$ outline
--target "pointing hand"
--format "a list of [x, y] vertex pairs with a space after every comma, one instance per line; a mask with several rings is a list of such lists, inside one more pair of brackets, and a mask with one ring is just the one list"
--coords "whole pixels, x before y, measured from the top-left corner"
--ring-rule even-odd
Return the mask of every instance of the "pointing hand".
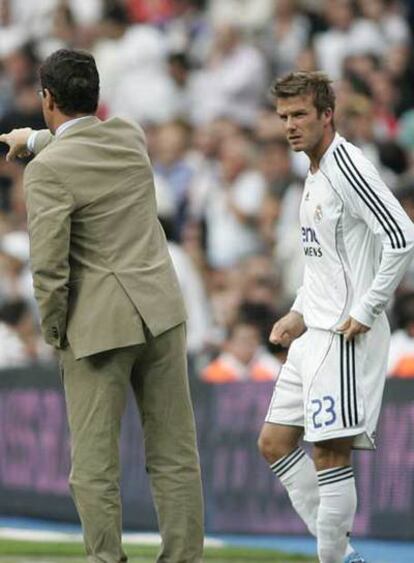
[[6, 160], [9, 161], [18, 157], [19, 158], [25, 157], [31, 155], [27, 148], [27, 143], [30, 136], [32, 132], [32, 128], [22, 128], [20, 129], [15, 129], [8, 133], [0, 135], [0, 141], [9, 145], [9, 150], [6, 156]]

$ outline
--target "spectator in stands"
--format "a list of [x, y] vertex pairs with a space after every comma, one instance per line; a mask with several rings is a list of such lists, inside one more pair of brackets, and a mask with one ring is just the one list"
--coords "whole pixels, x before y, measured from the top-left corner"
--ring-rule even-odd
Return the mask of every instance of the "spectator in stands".
[[224, 22], [236, 22], [240, 27], [248, 32], [253, 32], [259, 30], [268, 22], [272, 15], [274, 8], [275, 0], [256, 0], [253, 2], [250, 0], [209, 0], [208, 5], [209, 14], [215, 25]]
[[[142, 124], [153, 122], [158, 124], [175, 118], [177, 114], [179, 103], [177, 99], [173, 81], [168, 72], [167, 64], [168, 44], [162, 32], [153, 27], [137, 25], [129, 27], [121, 39], [117, 50], [118, 62], [118, 79], [115, 83], [111, 98], [107, 100], [110, 115], [119, 115], [136, 121]], [[139, 96], [136, 94], [139, 87]]]
[[374, 116], [376, 135], [377, 139], [392, 139], [396, 137], [398, 133], [398, 128], [397, 109], [399, 101], [399, 94], [392, 79], [392, 75], [384, 69], [380, 68], [370, 75], [369, 84], [373, 96], [374, 112]]
[[259, 169], [266, 181], [269, 193], [277, 198], [282, 199], [293, 184], [297, 187], [300, 180], [295, 174], [292, 169], [291, 152], [287, 142], [283, 137], [275, 136], [260, 145], [259, 160], [258, 165]]
[[205, 202], [210, 186], [214, 183], [217, 176], [217, 161], [222, 138], [222, 134], [220, 131], [220, 125], [216, 122], [210, 122], [194, 128], [192, 142], [192, 149], [190, 152], [189, 157], [194, 170], [193, 182], [190, 187], [189, 194], [189, 213], [192, 218], [196, 220], [200, 220], [204, 213]]
[[[243, 304], [248, 307], [261, 307], [264, 309], [271, 309], [278, 306], [280, 297], [279, 292], [278, 273], [271, 255], [263, 253], [261, 254], [257, 253], [244, 259], [240, 264], [240, 271], [242, 280], [243, 300], [241, 306], [243, 309]], [[267, 340], [268, 332], [264, 340]], [[267, 316], [263, 310], [264, 317]]]
[[80, 37], [80, 28], [78, 27], [73, 8], [71, 7], [69, 2], [54, 2], [55, 6], [51, 5], [46, 18], [42, 21], [47, 24], [47, 31], [40, 34], [36, 44], [37, 46], [36, 52], [42, 59], [58, 48], [70, 47], [75, 44]]
[[353, 8], [351, 0], [327, 0], [323, 1], [324, 15], [327, 25], [327, 29], [316, 36], [314, 42], [317, 59], [319, 68], [323, 70], [335, 80], [340, 78], [342, 73], [342, 65], [346, 56], [351, 34], [354, 18]]
[[172, 18], [174, 14], [174, 0], [157, 0], [149, 2], [146, 0], [126, 0], [125, 4], [126, 4], [128, 10], [132, 21], [139, 23], [147, 23], [159, 25], [164, 23]]
[[412, 50], [411, 45], [407, 44], [401, 45], [392, 45], [387, 51], [384, 60], [384, 67], [391, 77], [399, 94], [396, 109], [398, 117], [414, 107], [413, 91], [414, 75], [414, 65], [412, 55]]
[[414, 181], [412, 177], [408, 177], [405, 182], [402, 182], [395, 194], [407, 214], [414, 223]]
[[391, 335], [388, 366], [388, 376], [392, 377], [407, 378], [414, 378], [414, 292], [410, 292], [397, 296], [394, 305], [394, 317], [397, 322], [397, 330]]
[[382, 137], [376, 126], [375, 108], [372, 100], [365, 95], [352, 93], [343, 98], [343, 101], [339, 108], [337, 122], [343, 135], [350, 141], [357, 145], [362, 151], [381, 172], [387, 180], [387, 184], [393, 187], [396, 182], [396, 178], [389, 168], [383, 165], [381, 161], [381, 157], [380, 148], [377, 136]]
[[34, 297], [32, 280], [32, 276], [29, 267], [29, 238], [27, 232], [23, 231], [12, 231], [4, 234], [0, 239], [0, 303], [21, 298], [31, 305], [34, 311]]
[[300, 54], [308, 43], [310, 28], [310, 24], [309, 20], [299, 9], [299, 5], [297, 0], [277, 0], [275, 3], [274, 16], [270, 23], [266, 23], [262, 33], [260, 44], [266, 55], [271, 67], [271, 71], [274, 75], [287, 72], [293, 70]]
[[258, 228], [259, 216], [266, 190], [266, 185], [263, 177], [254, 165], [254, 148], [247, 138], [239, 136], [223, 141], [219, 154], [219, 166], [216, 179], [212, 184], [207, 195], [205, 209], [205, 216], [207, 231], [207, 257], [210, 264], [213, 268], [227, 268], [235, 265], [240, 259], [259, 251], [262, 247], [262, 243]]
[[214, 325], [214, 331], [213, 342], [216, 346], [220, 347], [225, 340], [230, 329], [238, 320], [240, 313], [240, 307], [244, 297], [244, 282], [241, 265], [237, 264], [231, 268], [223, 269], [211, 270], [207, 278]]
[[377, 28], [378, 32], [382, 37], [384, 42], [387, 46], [392, 45], [405, 45], [409, 42], [410, 33], [408, 24], [402, 15], [394, 7], [395, 2], [387, 0], [357, 0], [356, 3], [362, 17], [369, 23]]
[[[37, 86], [37, 80], [35, 76], [31, 75], [21, 81], [15, 89], [15, 94], [13, 102], [8, 111], [0, 120], [0, 131], [9, 131], [13, 129], [27, 126], [36, 129], [43, 129], [45, 125], [41, 109], [41, 104], [39, 96], [36, 90]], [[7, 151], [7, 148], [3, 143], [1, 153], [4, 157]]]
[[16, 44], [6, 48], [6, 52], [1, 54], [1, 36], [0, 34], [0, 61], [2, 68], [2, 91], [0, 94], [0, 116], [14, 110], [15, 98], [20, 89], [25, 87], [33, 78], [39, 61], [35, 52], [35, 47], [33, 43], [24, 42], [20, 39]]
[[309, 72], [317, 70], [318, 66], [316, 55], [312, 42], [303, 48], [298, 54], [295, 61], [295, 70]]
[[299, 208], [302, 197], [302, 181], [293, 170], [291, 152], [285, 139], [277, 137], [262, 144], [260, 153], [259, 168], [267, 182], [268, 189], [262, 204], [260, 226], [262, 235], [274, 257], [279, 276], [283, 298], [285, 302], [293, 301], [297, 290], [301, 284], [303, 273], [303, 249], [298, 235], [299, 231]]
[[53, 356], [52, 348], [47, 346], [44, 343], [36, 329], [30, 309], [26, 301], [22, 299], [16, 299], [5, 303], [0, 308], [0, 369], [15, 367], [23, 367], [39, 361], [50, 361]]
[[276, 379], [281, 365], [278, 360], [263, 347], [259, 328], [253, 322], [239, 321], [230, 329], [228, 337], [223, 346], [220, 355], [214, 360], [202, 371], [201, 378], [206, 382], [219, 384], [243, 381], [270, 381]]
[[278, 281], [273, 262], [271, 257], [261, 254], [248, 257], [231, 268], [219, 270], [211, 270], [206, 277], [209, 291], [215, 325], [210, 337], [210, 348], [220, 349], [233, 325], [240, 320], [255, 324], [259, 329], [262, 336], [262, 340], [267, 346], [269, 330], [273, 326], [274, 318], [278, 317], [279, 297]]
[[281, 138], [283, 135], [283, 124], [273, 107], [266, 105], [261, 108], [256, 118], [253, 130], [254, 139], [260, 146], [263, 142], [265, 144], [272, 141], [276, 138]]
[[204, 9], [205, 0], [173, 0], [174, 4], [174, 17], [167, 22], [164, 28], [168, 41], [171, 52], [185, 52], [192, 64], [199, 67], [204, 65], [207, 59], [213, 38], [213, 33], [211, 27], [211, 23]]
[[187, 123], [179, 120], [167, 122], [160, 126], [157, 133], [156, 152], [153, 156], [155, 173], [163, 179], [171, 194], [175, 209], [174, 225], [175, 231], [175, 238], [179, 240], [181, 237], [181, 232], [186, 221], [188, 212], [189, 189], [193, 179], [194, 173], [194, 169], [187, 155], [191, 136], [191, 129]]
[[[402, 206], [404, 210], [414, 223], [414, 181], [412, 176], [408, 176], [405, 181], [403, 181], [396, 191], [395, 194]], [[414, 259], [410, 265], [400, 285], [404, 291], [414, 291]]]
[[[12, 218], [13, 224], [20, 223], [25, 229], [25, 210], [22, 204], [22, 191], [23, 167], [21, 163], [13, 162], [7, 162], [4, 158], [0, 158], [0, 213], [6, 213], [8, 218]], [[3, 145], [0, 143], [0, 156], [4, 156]]]
[[193, 91], [193, 119], [196, 123], [200, 123], [213, 120], [218, 117], [226, 116], [241, 124], [248, 126], [253, 124], [265, 93], [267, 77], [265, 59], [258, 49], [244, 41], [240, 28], [233, 24], [222, 24], [216, 27], [215, 38], [207, 65], [194, 76]]
[[98, 68], [100, 72], [102, 95], [101, 93], [100, 104], [107, 112], [114, 102], [114, 98], [118, 87], [118, 83], [125, 71], [124, 66], [120, 61], [123, 56], [123, 46], [127, 36], [127, 32], [130, 26], [127, 10], [124, 6], [117, 4], [111, 4], [104, 9], [102, 21], [95, 31], [95, 41], [92, 47], [92, 51], [96, 60]]
[[245, 301], [241, 303], [239, 310], [239, 317], [248, 323], [255, 324], [259, 329], [261, 336], [261, 340], [267, 349], [278, 361], [281, 365], [286, 361], [288, 350], [279, 344], [273, 344], [269, 339], [269, 335], [274, 323], [275, 319], [281, 318], [286, 311], [284, 308], [279, 306], [279, 303], [270, 305], [267, 303], [249, 301], [247, 296]]
[[187, 313], [187, 351], [193, 363], [196, 361], [197, 355], [202, 354], [205, 350], [209, 342], [212, 318], [210, 307], [203, 278], [197, 269], [190, 256], [185, 249], [174, 241], [174, 221], [167, 215], [160, 214], [160, 208], [158, 208], [159, 218], [168, 242], [168, 247], [183, 295]]
[[177, 105], [176, 112], [178, 117], [184, 120], [188, 119], [192, 109], [191, 102], [190, 82], [191, 72], [191, 64], [189, 58], [185, 52], [171, 52], [168, 57], [168, 71], [173, 83], [173, 86], [175, 90], [175, 97], [177, 100]]

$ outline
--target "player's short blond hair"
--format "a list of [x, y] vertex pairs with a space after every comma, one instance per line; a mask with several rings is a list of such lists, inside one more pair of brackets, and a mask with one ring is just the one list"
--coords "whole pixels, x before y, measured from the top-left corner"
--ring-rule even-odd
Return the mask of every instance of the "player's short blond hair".
[[270, 90], [270, 94], [277, 104], [277, 98], [286, 98], [311, 94], [313, 98], [315, 108], [317, 109], [318, 116], [323, 112], [330, 109], [334, 112], [335, 108], [335, 94], [332, 86], [332, 82], [324, 72], [318, 71], [307, 72], [301, 71], [293, 72], [276, 79], [272, 85]]

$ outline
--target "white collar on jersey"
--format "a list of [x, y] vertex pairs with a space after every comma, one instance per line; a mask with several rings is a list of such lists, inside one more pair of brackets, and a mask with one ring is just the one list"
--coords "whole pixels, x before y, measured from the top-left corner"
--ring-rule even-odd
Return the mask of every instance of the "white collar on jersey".
[[319, 166], [320, 166], [327, 156], [333, 152], [339, 144], [345, 142], [345, 138], [340, 135], [336, 132], [334, 137], [331, 143], [323, 155], [320, 161]]

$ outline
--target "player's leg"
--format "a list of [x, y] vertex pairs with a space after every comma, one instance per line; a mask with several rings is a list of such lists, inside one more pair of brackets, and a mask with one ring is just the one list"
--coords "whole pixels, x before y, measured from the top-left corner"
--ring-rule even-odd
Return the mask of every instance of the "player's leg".
[[143, 427], [145, 445], [146, 463], [157, 513], [162, 541], [162, 547], [157, 562], [167, 562], [198, 563], [202, 561], [203, 538], [203, 508], [200, 471], [196, 440], [194, 419], [188, 384], [184, 325], [180, 325], [154, 338], [148, 332], [145, 354], [137, 363], [133, 372], [132, 382], [139, 409]]
[[313, 455], [318, 477], [319, 489], [319, 506], [317, 518], [317, 530], [318, 554], [321, 563], [341, 563], [347, 554], [347, 549], [357, 505], [357, 500], [354, 476], [351, 464], [351, 451], [354, 437], [344, 437], [314, 444]]
[[113, 350], [77, 360], [69, 347], [60, 353], [64, 368], [63, 376], [71, 441], [71, 451], [72, 465], [69, 482], [71, 490], [82, 524], [88, 561], [95, 563], [117, 563], [127, 560], [121, 548], [121, 505], [119, 483], [119, 443], [121, 419], [124, 408], [132, 367], [136, 359], [138, 346]]
[[305, 354], [308, 360], [305, 365], [304, 373], [305, 399], [305, 440], [314, 443], [314, 460], [318, 472], [319, 494], [320, 502], [317, 521], [317, 532], [320, 561], [324, 563], [338, 563], [351, 554], [352, 548], [348, 543], [356, 508], [355, 482], [351, 465], [351, 450], [359, 436], [365, 434], [366, 422], [365, 396], [361, 384], [362, 370], [366, 364], [365, 359], [365, 337], [352, 342], [346, 342], [343, 336], [332, 332], [312, 329], [309, 333]]
[[319, 502], [318, 484], [316, 471], [312, 460], [303, 449], [298, 446], [299, 441], [303, 434], [303, 427], [288, 426], [266, 422], [262, 428], [258, 443], [260, 452], [269, 464], [270, 468], [279, 479], [286, 489], [293, 506], [297, 513], [305, 523], [312, 534], [316, 536], [316, 521]]
[[295, 510], [303, 520], [312, 534], [316, 536], [316, 520], [319, 498], [317, 475], [313, 462], [303, 449], [297, 446], [303, 432], [304, 421], [303, 408], [303, 393], [300, 366], [303, 349], [303, 343], [306, 338], [306, 334], [291, 344], [287, 360], [282, 369], [277, 380], [264, 425], [261, 431], [258, 444], [261, 452], [271, 469], [280, 480], [286, 489]]

